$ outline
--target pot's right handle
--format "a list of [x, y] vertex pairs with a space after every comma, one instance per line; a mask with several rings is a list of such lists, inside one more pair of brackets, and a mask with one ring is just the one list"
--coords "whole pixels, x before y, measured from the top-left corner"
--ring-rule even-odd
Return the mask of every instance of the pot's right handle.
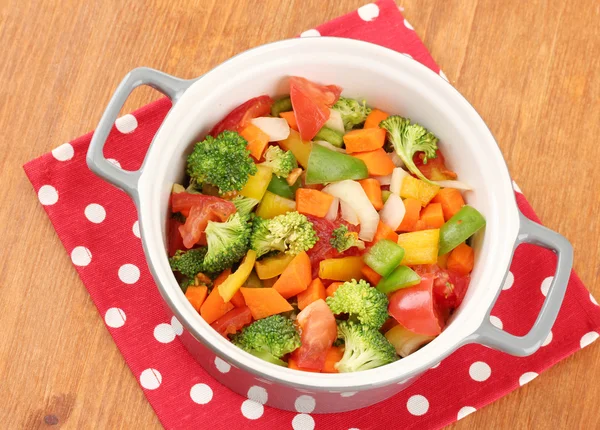
[[522, 243], [528, 243], [548, 248], [557, 254], [558, 259], [555, 274], [540, 312], [531, 330], [524, 336], [518, 336], [512, 335], [492, 325], [489, 318], [494, 303], [490, 308], [482, 324], [471, 338], [476, 342], [501, 351], [517, 356], [529, 356], [539, 349], [551, 330], [563, 301], [570, 275], [573, 261], [573, 249], [571, 244], [561, 235], [541, 225], [530, 220], [520, 213], [520, 227], [516, 242], [515, 248]]
[[159, 91], [169, 97], [174, 105], [181, 95], [195, 81], [180, 79], [151, 68], [141, 67], [135, 69], [128, 73], [117, 88], [104, 113], [93, 135], [87, 154], [86, 160], [89, 168], [96, 174], [126, 192], [133, 197], [136, 192], [138, 180], [143, 170], [131, 171], [126, 171], [114, 165], [105, 158], [103, 152], [104, 146], [120, 111], [123, 105], [133, 90], [140, 85], [147, 85]]

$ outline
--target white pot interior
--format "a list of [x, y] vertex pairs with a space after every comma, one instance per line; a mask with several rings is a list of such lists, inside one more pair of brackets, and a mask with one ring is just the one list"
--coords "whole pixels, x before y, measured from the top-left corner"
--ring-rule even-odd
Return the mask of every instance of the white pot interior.
[[[461, 95], [438, 75], [411, 59], [376, 45], [344, 39], [326, 38], [288, 40], [260, 47], [237, 56], [203, 76], [189, 88], [172, 110], [156, 137], [148, 154], [139, 186], [139, 208], [142, 233], [148, 259], [162, 294], [183, 324], [198, 338], [204, 339], [223, 358], [243, 368], [250, 369], [264, 377], [282, 381], [298, 386], [320, 387], [324, 389], [365, 388], [403, 380], [436, 364], [479, 326], [500, 288], [509, 264], [518, 228], [518, 215], [509, 174], [499, 149], [483, 121]], [[369, 371], [350, 374], [308, 374], [271, 365], [241, 351], [214, 332], [191, 307], [183, 295], [170, 270], [165, 249], [165, 230], [168, 201], [171, 185], [182, 180], [186, 156], [191, 150], [193, 143], [236, 106], [250, 98], [263, 94], [275, 97], [289, 92], [287, 78], [291, 75], [297, 75], [326, 84], [335, 84], [344, 88], [343, 95], [366, 100], [368, 104], [389, 112], [406, 116], [426, 127], [437, 135], [449, 167], [457, 172], [460, 180], [475, 188], [465, 194], [466, 200], [486, 216], [487, 226], [475, 239], [476, 263], [468, 293], [463, 303], [444, 332], [434, 341], [412, 355], [393, 364]]]

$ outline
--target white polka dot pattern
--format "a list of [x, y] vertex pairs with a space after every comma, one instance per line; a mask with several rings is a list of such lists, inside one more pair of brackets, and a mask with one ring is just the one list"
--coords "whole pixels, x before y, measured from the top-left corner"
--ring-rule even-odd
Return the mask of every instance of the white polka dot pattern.
[[541, 284], [541, 291], [544, 296], [547, 296], [549, 289], [554, 278], [555, 277], [551, 276], [544, 279]]
[[115, 126], [120, 133], [127, 134], [133, 132], [138, 126], [137, 118], [131, 114], [127, 114], [115, 120]]
[[38, 198], [41, 204], [45, 206], [50, 206], [56, 204], [58, 200], [59, 196], [57, 190], [53, 186], [49, 185], [42, 185], [38, 191]]
[[264, 412], [264, 406], [260, 403], [248, 399], [242, 402], [241, 408], [241, 412], [244, 417], [248, 419], [253, 420], [260, 418]]
[[493, 325], [499, 329], [503, 329], [503, 324], [499, 317], [494, 316], [490, 316], [490, 321], [492, 325]]
[[316, 403], [315, 399], [311, 396], [307, 395], [300, 395], [295, 401], [295, 408], [297, 412], [304, 413], [311, 413], [315, 409]]
[[231, 365], [225, 361], [218, 357], [215, 357], [214, 363], [216, 368], [222, 373], [227, 373], [231, 370]]
[[506, 290], [510, 289], [513, 286], [514, 282], [514, 276], [512, 272], [510, 271], [509, 271], [506, 276], [502, 289], [503, 291]]
[[414, 30], [413, 26], [405, 19], [404, 20], [404, 24], [406, 28], [410, 30]]
[[172, 342], [175, 338], [175, 333], [171, 325], [166, 323], [162, 323], [157, 325], [154, 329], [154, 335], [155, 339], [161, 343], [168, 343]]
[[408, 400], [406, 406], [410, 414], [417, 416], [421, 416], [427, 413], [430, 407], [428, 399], [422, 395], [412, 395]]
[[469, 369], [469, 374], [471, 378], [475, 381], [480, 382], [486, 381], [491, 375], [491, 370], [490, 366], [486, 363], [481, 361], [479, 361], [472, 364]]
[[379, 15], [379, 8], [376, 4], [372, 3], [370, 3], [360, 7], [357, 11], [357, 12], [360, 18], [364, 21], [371, 21], [378, 17]]
[[76, 246], [71, 252], [71, 259], [73, 264], [80, 267], [84, 267], [90, 264], [92, 257], [90, 250], [85, 247], [81, 246]]
[[465, 406], [460, 409], [457, 415], [457, 420], [460, 420], [467, 416], [476, 411], [477, 410], [473, 407], [469, 406]]
[[118, 272], [118, 276], [121, 281], [126, 284], [134, 284], [139, 280], [140, 276], [140, 271], [138, 267], [132, 264], [124, 264], [119, 268]]
[[157, 389], [162, 383], [162, 375], [158, 370], [151, 368], [148, 369], [146, 369], [141, 373], [139, 378], [141, 386], [146, 389], [151, 390]]
[[203, 383], [193, 385], [190, 391], [190, 396], [192, 401], [200, 405], [204, 405], [208, 403], [212, 400], [213, 396], [213, 391], [208, 385]]
[[135, 221], [132, 227], [132, 231], [134, 235], [138, 238], [141, 238], [139, 223], [139, 221]]
[[317, 37], [321, 36], [320, 32], [318, 30], [314, 29], [310, 29], [305, 31], [300, 34], [300, 37], [304, 38], [307, 37]]
[[597, 332], [589, 332], [582, 337], [580, 341], [580, 348], [584, 348], [592, 343], [598, 339], [599, 335]]
[[54, 158], [59, 161], [67, 161], [72, 159], [74, 155], [74, 150], [73, 146], [69, 143], [64, 143], [51, 151]]
[[125, 324], [126, 320], [126, 315], [123, 310], [119, 308], [114, 307], [108, 309], [105, 314], [105, 321], [106, 325], [112, 328], [120, 328]]
[[530, 382], [538, 376], [539, 375], [535, 372], [527, 372], [520, 376], [519, 381], [519, 385], [522, 386]]
[[103, 206], [96, 203], [92, 203], [85, 207], [84, 213], [87, 219], [91, 222], [97, 224], [101, 223], [105, 220], [106, 216], [106, 212]]
[[293, 430], [312, 430], [315, 428], [315, 424], [314, 420], [310, 415], [304, 414], [298, 414], [293, 418], [292, 422], [292, 426]]

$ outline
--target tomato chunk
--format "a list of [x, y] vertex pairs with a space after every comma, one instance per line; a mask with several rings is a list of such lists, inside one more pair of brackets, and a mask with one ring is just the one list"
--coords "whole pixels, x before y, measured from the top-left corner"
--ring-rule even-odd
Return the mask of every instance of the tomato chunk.
[[424, 152], [418, 152], [413, 156], [413, 160], [418, 169], [422, 172], [425, 177], [431, 180], [437, 181], [446, 180], [453, 180], [457, 179], [457, 174], [453, 171], [447, 168], [445, 164], [445, 159], [441, 151], [438, 148], [436, 152], [437, 156], [436, 158], [428, 158], [426, 163], [423, 162], [424, 156]]
[[[184, 246], [189, 249], [199, 242], [206, 227], [209, 221], [216, 221], [223, 222], [227, 220], [229, 216], [236, 212], [236, 208], [232, 203], [216, 197], [207, 196], [203, 196], [203, 199], [197, 199], [197, 202], [191, 206], [185, 223], [178, 228], [182, 238]], [[181, 207], [176, 205], [175, 200], [176, 196], [183, 193], [173, 194], [172, 206], [174, 210]], [[181, 206], [182, 208], [181, 213], [186, 209]]]
[[186, 249], [183, 243], [183, 239], [178, 228], [184, 224], [178, 220], [174, 218], [170, 218], [168, 222], [167, 229], [167, 236], [168, 240], [167, 244], [168, 252], [169, 256], [173, 256], [178, 250], [186, 250]]
[[229, 334], [234, 334], [245, 326], [252, 322], [252, 315], [249, 308], [246, 306], [241, 307], [237, 307], [227, 313], [211, 324], [211, 327], [225, 337]]
[[297, 321], [301, 331], [301, 341], [302, 345], [297, 350], [293, 352], [292, 357], [299, 367], [319, 371], [323, 369], [328, 351], [337, 337], [337, 328], [334, 315], [322, 298], [311, 303], [298, 314]]
[[227, 130], [237, 131], [249, 123], [250, 119], [268, 115], [270, 112], [273, 101], [268, 95], [263, 95], [249, 100], [232, 110], [227, 116], [213, 127], [209, 134], [214, 137]]

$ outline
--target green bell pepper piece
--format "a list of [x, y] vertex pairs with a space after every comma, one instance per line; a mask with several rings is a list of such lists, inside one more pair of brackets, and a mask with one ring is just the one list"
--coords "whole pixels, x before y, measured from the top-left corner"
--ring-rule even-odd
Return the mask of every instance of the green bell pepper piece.
[[291, 100], [289, 96], [287, 96], [277, 100], [272, 104], [271, 111], [271, 115], [275, 117], [279, 117], [280, 112], [287, 112], [292, 110], [292, 105]]
[[365, 263], [372, 269], [380, 275], [384, 277], [388, 276], [400, 263], [404, 256], [404, 249], [396, 243], [386, 239], [381, 239], [365, 253], [363, 258]]
[[407, 266], [399, 266], [390, 273], [387, 277], [382, 278], [376, 287], [378, 291], [388, 294], [400, 289], [416, 285], [420, 283], [421, 279], [419, 275]]
[[452, 250], [460, 244], [465, 241], [484, 226], [487, 223], [481, 213], [471, 206], [465, 205], [451, 218], [440, 228], [439, 249], [438, 255], [444, 255]]
[[334, 151], [317, 144], [314, 144], [308, 160], [306, 175], [306, 184], [321, 184], [335, 182], [345, 180], [356, 180], [365, 179], [369, 176], [366, 164], [361, 160], [352, 156]]
[[342, 133], [325, 126], [324, 126], [318, 132], [313, 139], [314, 142], [319, 140], [326, 141], [331, 144], [339, 148], [341, 148], [343, 144], [343, 135]]
[[273, 175], [269, 184], [267, 190], [275, 194], [288, 199], [294, 200], [296, 191], [300, 185], [300, 180], [297, 180], [293, 186], [290, 186], [287, 182], [285, 178], [281, 178]]

